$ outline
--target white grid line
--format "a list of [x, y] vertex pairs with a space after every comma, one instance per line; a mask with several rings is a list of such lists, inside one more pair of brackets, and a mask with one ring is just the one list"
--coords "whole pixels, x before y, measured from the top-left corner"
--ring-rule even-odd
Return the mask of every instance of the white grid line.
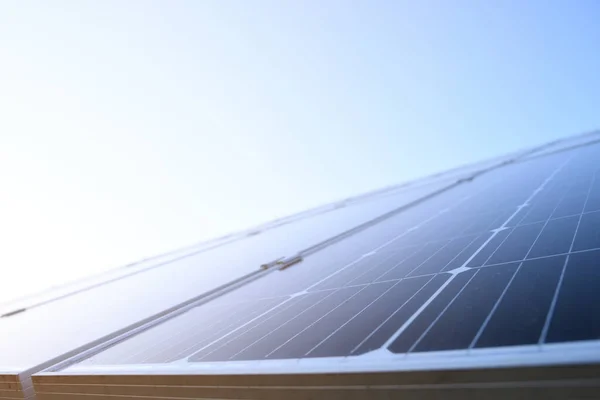
[[[218, 346], [202, 356], [202, 358], [206, 357], [211, 354], [225, 346], [243, 335], [249, 331], [257, 327], [273, 318], [277, 316], [294, 305], [302, 299], [302, 297], [293, 297], [290, 301], [286, 302], [285, 306], [279, 308], [265, 319], [261, 321], [256, 325], [252, 327], [248, 330], [240, 332], [239, 334], [232, 337], [228, 340], [223, 342]], [[205, 346], [204, 348], [194, 351], [193, 354], [187, 356], [184, 358], [189, 359], [198, 354], [198, 353], [203, 350], [207, 348]], [[181, 352], [177, 355], [183, 355], [188, 352]], [[327, 298], [335, 292], [333, 292], [324, 298]]]
[[[521, 211], [522, 207], [526, 205], [544, 188], [547, 183], [551, 181], [554, 177], [570, 160], [570, 158], [562, 164], [542, 182], [521, 205], [517, 206], [517, 208], [491, 236], [466, 260], [460, 268], [465, 268], [472, 259], [484, 249], [487, 245], [498, 233], [502, 229]], [[452, 274], [450, 278], [415, 312], [384, 344], [381, 348], [387, 348], [399, 337], [430, 304], [433, 300], [439, 296], [448, 285], [453, 281], [457, 274]]]
[[382, 327], [408, 303], [424, 289], [434, 278], [437, 274], [431, 276], [431, 278], [426, 282], [412, 295], [399, 307], [389, 316], [382, 322], [366, 337], [357, 345], [350, 351], [350, 355], [356, 351], [365, 343]]
[[[308, 310], [312, 308], [322, 301], [313, 305], [308, 308], [299, 314], [294, 316], [290, 319], [284, 323], [279, 326], [248, 345], [228, 358], [231, 360], [236, 356], [242, 353], [257, 343], [283, 327], [288, 323], [294, 320], [299, 316], [303, 314]], [[369, 286], [365, 286], [353, 294], [345, 300], [330, 310], [311, 324], [310, 326], [314, 325], [328, 315], [365, 290]], [[326, 296], [323, 300], [330, 297], [331, 296]]]
[[[538, 343], [542, 346], [546, 339], [554, 312], [566, 270], [570, 257], [568, 255], [563, 266], [549, 309]], [[585, 212], [589, 199], [589, 198], [595, 184], [598, 171], [595, 171], [587, 193], [587, 194], [583, 209]], [[569, 250], [570, 253], [572, 251], [576, 240], [583, 215], [582, 213], [579, 217], [578, 221]]]
[[[518, 266], [499, 297], [496, 301], [490, 312], [486, 318], [475, 336], [470, 344], [468, 348], [472, 349], [480, 338], [484, 331], [490, 321], [504, 298], [509, 288], [514, 280], [518, 274], [524, 262], [520, 262]], [[526, 259], [533, 249], [545, 228], [548, 224], [550, 220], [546, 220], [546, 221], [532, 244], [529, 248], [524, 258]], [[570, 157], [566, 162], [561, 165], [549, 178], [552, 179], [571, 159]], [[554, 206], [553, 212], [558, 208], [559, 202]]]
[[[446, 238], [447, 243], [446, 243], [431, 254], [424, 260], [411, 270], [409, 273], [405, 274], [405, 276], [409, 275], [420, 267], [448, 246], [449, 246], [452, 241], [453, 240], [447, 240]], [[381, 274], [375, 279], [374, 278], [373, 282], [378, 282], [380, 278], [384, 277], [400, 266], [400, 263], [392, 268]], [[426, 245], [420, 250], [424, 250], [427, 245]]]
[[[545, 258], [567, 255], [567, 261], [568, 259], [568, 255], [570, 254], [577, 253], [572, 251], [573, 245], [576, 236], [576, 232], [573, 238], [573, 243], [571, 244], [571, 248], [569, 252], [570, 253], [556, 254], [555, 254], [547, 256], [536, 257], [529, 259], [527, 259], [527, 257], [538, 240], [544, 229], [551, 220], [566, 218], [572, 217], [578, 215], [579, 215], [579, 221], [577, 222], [580, 222], [583, 215], [589, 213], [598, 212], [598, 210], [592, 211], [585, 211], [589, 197], [591, 189], [591, 186], [590, 186], [586, 200], [585, 204], [581, 213], [577, 214], [563, 216], [557, 217], [553, 217], [558, 207], [563, 201], [565, 197], [564, 193], [563, 195], [554, 208], [549, 218], [545, 220], [545, 224], [544, 225], [538, 234], [534, 242], [530, 247], [524, 260], [516, 261], [510, 261], [503, 263], [499, 263], [488, 265], [484, 265], [480, 267], [485, 267], [497, 265], [501, 265], [510, 264], [518, 262], [521, 262], [521, 265], [525, 260], [529, 260]], [[413, 231], [416, 229], [409, 229], [402, 234], [395, 237], [390, 240], [382, 245], [376, 248], [375, 252], [376, 251], [384, 247], [403, 236], [404, 236], [408, 233]], [[358, 261], [362, 259], [363, 258], [359, 258], [359, 259], [354, 261], [354, 262], [347, 265], [324, 278], [324, 280], [328, 279], [329, 277], [338, 273], [354, 264]], [[451, 240], [444, 246], [422, 263], [410, 272], [412, 272], [417, 269], [424, 263], [432, 257], [449, 244], [450, 244], [453, 239], [449, 239]], [[442, 214], [447, 210], [444, 210], [444, 212], [441, 212], [426, 220], [417, 225], [416, 228], [418, 228], [431, 220], [437, 216], [437, 215]], [[349, 283], [357, 279], [369, 271], [378, 266], [382, 264], [381, 263], [377, 265], [370, 268], [358, 277], [352, 279]], [[506, 220], [502, 226], [503, 227], [505, 228], [507, 224], [515, 215], [516, 214], [513, 214]], [[535, 195], [539, 193], [543, 187], [542, 188], [538, 188], [530, 197], [531, 198], [527, 200], [529, 200], [536, 196]], [[443, 313], [455, 299], [457, 297], [455, 296], [450, 304], [444, 308], [444, 309], [440, 315], [436, 320], [437, 321]], [[383, 282], [396, 281], [396, 283], [406, 278], [401, 278], [397, 280], [391, 280], [381, 281]], [[446, 286], [453, 279], [455, 275], [453, 274], [449, 280], [443, 285]], [[539, 223], [543, 221], [536, 221], [538, 222], [534, 222], [526, 224], [521, 225], [521, 226], [526, 225], [531, 225]], [[361, 341], [361, 345], [370, 337], [376, 332], [374, 330], [362, 343]], [[390, 270], [396, 268], [398, 265], [406, 260], [406, 258], [405, 259], [401, 261], [392, 268]], [[507, 286], [508, 289], [508, 287], [514, 278], [514, 277], [518, 271], [518, 269], [517, 270], [510, 281]], [[348, 287], [352, 287], [361, 286], [363, 285], [356, 285], [352, 286], [345, 286], [341, 288], [340, 289]], [[596, 250], [594, 249], [585, 249], [587, 250], [577, 251], [579, 252]], [[272, 308], [276, 308], [280, 306], [286, 302], [284, 301], [284, 302], [279, 304]], [[453, 206], [454, 207], [461, 203], [463, 201], [467, 199], [468, 198], [464, 198], [463, 200]], [[570, 159], [562, 165], [559, 169], [562, 169], [567, 162], [571, 160]], [[469, 282], [477, 274], [478, 270], [477, 270], [475, 274], [470, 278]], [[419, 292], [425, 285], [418, 290], [411, 298]], [[345, 325], [350, 322], [350, 321], [356, 317], [356, 314], [351, 320], [347, 321], [344, 325]], [[382, 295], [368, 305], [367, 307], [369, 306], [383, 295], [382, 293]], [[429, 275], [418, 275], [414, 278], [418, 277], [427, 276]], [[365, 287], [373, 284], [374, 283], [364, 284]], [[433, 274], [431, 279], [430, 280], [434, 278], [437, 274]], [[563, 275], [564, 273], [564, 268], [566, 268], [566, 262], [563, 268]], [[439, 239], [441, 240], [436, 240], [438, 241], [449, 240], [447, 239]], [[557, 287], [557, 290], [555, 296], [559, 293], [558, 292], [559, 288]], [[544, 186], [548, 181], [547, 179], [542, 186]], [[487, 242], [482, 246], [485, 246], [488, 242], [489, 244], [489, 238]], [[412, 346], [414, 347], [417, 345], [418, 341]], [[466, 236], [471, 236], [475, 235], [470, 234], [468, 235], [463, 235]], [[491, 236], [493, 237], [498, 232], [496, 232]], [[461, 289], [461, 293], [464, 288], [468, 283]], [[550, 176], [552, 176], [558, 171], [554, 171], [554, 173]], [[579, 223], [578, 223], [577, 227], [577, 231], [579, 227]], [[491, 256], [487, 258], [489, 262], [489, 259], [493, 256]], [[362, 289], [355, 293], [358, 294]], [[428, 332], [432, 325], [427, 329]], [[336, 330], [337, 333], [337, 331], [342, 328], [341, 327]], [[507, 235], [507, 239], [508, 238], [511, 235]], [[411, 254], [412, 255], [417, 252], [415, 250], [415, 252]], [[399, 309], [398, 310], [391, 315], [394, 315]], [[499, 248], [502, 246], [500, 245], [497, 247]], [[443, 272], [441, 270], [438, 274]], [[517, 212], [521, 210], [519, 209], [518, 208]], [[408, 259], [411, 255], [407, 256]], [[387, 290], [390, 291], [391, 287]], [[482, 235], [478, 235], [479, 238]], [[477, 237], [473, 240], [473, 241], [477, 239]], [[518, 268], [520, 268], [521, 266], [520, 264]], [[267, 310], [268, 313], [271, 310]], [[326, 340], [327, 338], [322, 341], [322, 342]], [[503, 242], [506, 240], [506, 238], [505, 238]], [[379, 326], [376, 330], [380, 328]], [[357, 350], [355, 348], [353, 351]], [[472, 242], [467, 246], [468, 247]], [[495, 252], [491, 254], [493, 255]], [[454, 257], [458, 257], [458, 255]], [[386, 258], [386, 260], [388, 259], [390, 258]], [[561, 278], [562, 280], [562, 276], [561, 274]], [[558, 286], [560, 286], [560, 282], [559, 284]], [[434, 292], [434, 296], [436, 295]], [[392, 317], [390, 315], [390, 317], [388, 319]], [[329, 338], [331, 335], [327, 337]], [[420, 342], [421, 338], [419, 338]], [[356, 347], [358, 348], [360, 345]], [[385, 271], [387, 272], [386, 273], [390, 271]], [[330, 312], [333, 311], [332, 309]], [[550, 316], [547, 317], [550, 318]], [[595, 175], [594, 178], [595, 180]], [[496, 251], [498, 250], [497, 248]], [[202, 350], [197, 350], [200, 351]]]
[[475, 272], [468, 280], [458, 292], [448, 303], [435, 319], [431, 322], [427, 328], [420, 336], [411, 346], [407, 352], [408, 353], [412, 352], [418, 345], [421, 341], [427, 334], [450, 307], [455, 301], [463, 292], [464, 290], [477, 275], [480, 270], [475, 270]]
[[[354, 314], [351, 318], [341, 325], [316, 345], [311, 348], [305, 355], [306, 356], [308, 355], [334, 335], [339, 331], [345, 326], [357, 317], [386, 294], [399, 284], [399, 283], [405, 279], [400, 279], [392, 285], [390, 287], [369, 303], [358, 312]], [[294, 338], [300, 334], [294, 336], [294, 337], [284, 344], [286, 344]], [[278, 349], [284, 346], [282, 345], [278, 347]], [[273, 352], [269, 353], [270, 356], [275, 350]]]

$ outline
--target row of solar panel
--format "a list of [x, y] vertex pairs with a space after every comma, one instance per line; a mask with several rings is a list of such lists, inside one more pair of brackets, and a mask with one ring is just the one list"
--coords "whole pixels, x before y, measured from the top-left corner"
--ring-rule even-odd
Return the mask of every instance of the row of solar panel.
[[518, 345], [593, 339], [599, 336], [595, 306], [589, 305], [600, 300], [591, 289], [600, 283], [593, 267], [600, 241], [600, 182], [596, 179], [598, 148], [579, 150], [576, 157], [568, 153], [520, 164], [491, 173], [486, 178], [455, 189], [371, 229], [323, 250], [292, 269], [271, 274], [208, 304], [203, 305], [117, 345], [85, 361], [81, 365], [144, 363], [162, 363], [185, 359], [189, 361], [222, 361], [358, 355], [382, 348], [398, 353]]

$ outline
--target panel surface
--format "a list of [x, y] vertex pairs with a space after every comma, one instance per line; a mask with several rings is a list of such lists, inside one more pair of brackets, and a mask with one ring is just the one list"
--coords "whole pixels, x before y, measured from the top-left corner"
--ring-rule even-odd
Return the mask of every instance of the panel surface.
[[[0, 318], [0, 367], [18, 371], [28, 369], [49, 361], [145, 319], [249, 273], [259, 270], [260, 265], [278, 258], [292, 255], [355, 226], [446, 186], [452, 181], [443, 180], [424, 184], [418, 184], [361, 202], [260, 232], [207, 251], [195, 253], [193, 249], [155, 260], [155, 266], [150, 262], [105, 275], [76, 285], [69, 286], [48, 294], [5, 305], [1, 312], [9, 312], [24, 307], [28, 311], [6, 318]], [[35, 307], [36, 303], [48, 301], [53, 295], [57, 300]], [[91, 285], [92, 289], [85, 290], [86, 285]], [[13, 345], [17, 340], [20, 346]]]
[[591, 146], [503, 167], [457, 187], [307, 257], [303, 262], [283, 271], [276, 271], [208, 303], [200, 305], [159, 325], [131, 337], [71, 367], [65, 371], [92, 370], [95, 366], [160, 364], [187, 365], [202, 363], [345, 357], [349, 360], [398, 354], [425, 354], [431, 352], [474, 351], [507, 347], [594, 340], [600, 338], [599, 283], [596, 253], [600, 247], [596, 210], [600, 183], [597, 177], [600, 146]]

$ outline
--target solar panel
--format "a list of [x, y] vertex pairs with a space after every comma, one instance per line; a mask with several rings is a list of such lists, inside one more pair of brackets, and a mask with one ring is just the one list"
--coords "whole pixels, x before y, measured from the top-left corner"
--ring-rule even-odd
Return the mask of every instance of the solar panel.
[[597, 340], [600, 336], [600, 291], [600, 275], [594, 267], [600, 247], [600, 180], [596, 179], [600, 147], [595, 146], [505, 167], [467, 185], [452, 190], [325, 249], [288, 270], [275, 272], [125, 340], [70, 367], [64, 371], [108, 371], [111, 365], [131, 365], [132, 372], [140, 364], [187, 366], [192, 364], [239, 361], [276, 361], [315, 358], [344, 358], [347, 363], [367, 357], [395, 360], [394, 355], [417, 355], [451, 350], [472, 358], [491, 348], [532, 346], [543, 349], [554, 343]]
[[[308, 398], [359, 398], [368, 392], [369, 398], [388, 398], [399, 394], [420, 397], [425, 389], [431, 396], [448, 394], [446, 384], [461, 390], [456, 395], [488, 395], [492, 389], [504, 396], [516, 394], [514, 388], [559, 396], [587, 395], [586, 390], [600, 387], [597, 380], [600, 349], [600, 275], [596, 266], [600, 249], [600, 180], [597, 176], [600, 145], [580, 146], [584, 139], [576, 138], [574, 147], [558, 144], [521, 153], [517, 163], [514, 155], [426, 180], [409, 188], [392, 188], [363, 199], [353, 199], [272, 224], [278, 227], [219, 247], [215, 253], [193, 255], [181, 269], [154, 269], [89, 292], [89, 301], [119, 291], [130, 295], [136, 287], [140, 296], [131, 298], [132, 304], [107, 298], [113, 307], [123, 306], [125, 318], [106, 316], [114, 311], [105, 306], [104, 322], [114, 320], [109, 331], [174, 306], [163, 313], [89, 345], [34, 378], [37, 392], [47, 399], [95, 395], [194, 398]], [[208, 293], [213, 284], [202, 284], [200, 277], [217, 282], [206, 273], [227, 271], [219, 282], [256, 270], [260, 264], [294, 254], [300, 262], [283, 269], [277, 261], [251, 278]], [[69, 300], [74, 308], [86, 298], [79, 294], [52, 306], [60, 313]], [[64, 353], [68, 348], [68, 335], [59, 343]], [[156, 298], [148, 297], [148, 284], [155, 288]], [[215, 259], [211, 269], [196, 269]], [[88, 329], [98, 336], [98, 321]], [[561, 382], [548, 390], [550, 380]], [[48, 354], [38, 354], [38, 360], [48, 359]], [[19, 316], [33, 318], [33, 311]]]
[[[16, 310], [27, 310], [10, 318], [0, 318], [0, 367], [16, 366], [16, 370], [29, 369], [88, 344], [195, 297], [245, 275], [259, 273], [259, 266], [282, 256], [289, 256], [299, 249], [309, 247], [345, 230], [422, 196], [448, 183], [439, 184], [429, 184], [400, 191], [394, 194], [370, 200], [362, 204], [332, 210], [314, 217], [303, 219], [295, 223], [264, 230], [261, 234], [246, 236], [209, 250], [190, 250], [139, 268], [131, 267], [107, 275], [102, 279], [91, 281], [90, 290], [85, 290], [87, 282], [62, 289], [39, 298], [31, 298], [4, 308], [2, 315], [9, 315]], [[40, 340], [39, 330], [50, 336], [52, 340]], [[88, 320], [89, 309], [95, 309], [95, 320]], [[73, 326], [73, 321], [87, 321], [84, 325]], [[23, 346], [16, 347], [12, 345], [17, 339]], [[173, 288], [165, 291], [165, 284]], [[114, 313], [113, 309], [121, 309], [120, 313]], [[70, 325], [74, 329], [63, 329]]]

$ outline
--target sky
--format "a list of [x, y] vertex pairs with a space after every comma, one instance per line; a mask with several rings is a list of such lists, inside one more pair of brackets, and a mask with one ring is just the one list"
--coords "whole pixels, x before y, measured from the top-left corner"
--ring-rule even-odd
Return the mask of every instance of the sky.
[[594, 0], [558, 1], [511, 1], [253, 0], [150, 1], [24, 0], [0, 2], [0, 302], [8, 299], [335, 200], [460, 165], [600, 127], [600, 50], [600, 3]]

